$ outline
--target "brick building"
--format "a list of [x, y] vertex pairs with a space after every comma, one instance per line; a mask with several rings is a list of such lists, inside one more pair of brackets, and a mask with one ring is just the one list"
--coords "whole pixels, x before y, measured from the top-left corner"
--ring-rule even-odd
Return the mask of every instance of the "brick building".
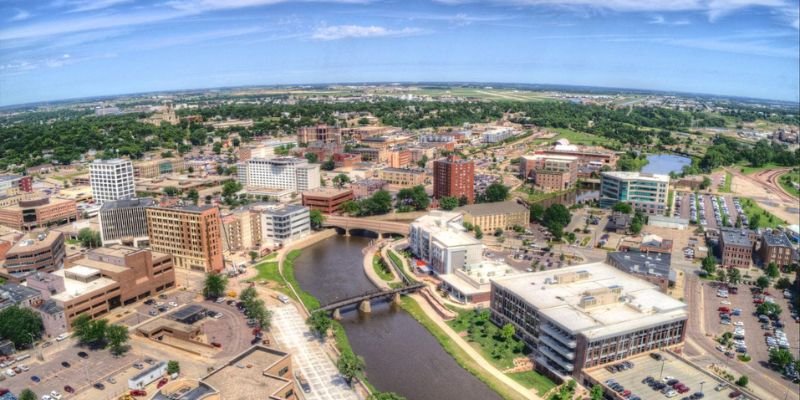
[[328, 188], [311, 191], [302, 192], [302, 205], [310, 208], [311, 209], [316, 209], [326, 214], [335, 213], [341, 211], [342, 205], [347, 202], [354, 199], [353, 191], [349, 189], [341, 189]]
[[223, 270], [223, 250], [220, 215], [219, 208], [215, 206], [205, 205], [204, 206], [162, 207], [152, 207], [146, 209], [148, 234], [151, 248], [156, 251], [173, 255], [175, 267], [205, 272], [218, 271]]
[[433, 197], [437, 199], [444, 197], [467, 198], [467, 204], [474, 204], [474, 163], [469, 160], [464, 160], [457, 157], [451, 154], [451, 156], [434, 161], [433, 172]]
[[723, 228], [720, 232], [719, 239], [720, 250], [723, 266], [730, 267], [748, 268], [751, 266], [753, 249], [753, 243], [749, 236], [749, 231], [737, 229], [727, 229]]
[[43, 197], [26, 200], [20, 200], [17, 204], [0, 209], [0, 225], [4, 225], [19, 230], [31, 230], [39, 227], [43, 227], [58, 224], [63, 224], [75, 221], [78, 217], [78, 213], [76, 204], [74, 200]]

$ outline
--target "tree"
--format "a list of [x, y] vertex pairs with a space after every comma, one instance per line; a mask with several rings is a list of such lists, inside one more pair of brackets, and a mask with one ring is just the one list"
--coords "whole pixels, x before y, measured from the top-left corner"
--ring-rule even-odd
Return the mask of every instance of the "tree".
[[94, 248], [102, 246], [102, 239], [100, 233], [92, 230], [92, 229], [87, 227], [80, 230], [78, 234], [78, 240], [83, 247], [90, 248]]
[[479, 202], [498, 202], [506, 200], [509, 194], [509, 188], [501, 183], [495, 182], [488, 186], [483, 194], [479, 198]]
[[616, 202], [612, 208], [613, 211], [619, 212], [625, 214], [630, 214], [634, 211], [631, 205], [627, 203], [623, 202]]
[[80, 314], [73, 320], [72, 324], [73, 336], [77, 338], [81, 344], [87, 343], [86, 338], [88, 338], [90, 334], [91, 318], [88, 314]]
[[179, 189], [173, 186], [166, 186], [168, 187], [164, 187], [162, 191], [164, 195], [171, 197], [175, 196], [180, 192]]
[[188, 199], [192, 201], [195, 205], [197, 205], [199, 200], [199, 194], [197, 190], [196, 189], [192, 189], [188, 192], [187, 197]]
[[772, 315], [779, 316], [782, 311], [781, 307], [775, 303], [766, 302], [757, 306], [756, 310], [756, 314], [761, 315], [765, 315], [770, 316]]
[[419, 161], [418, 160], [417, 165], [421, 168], [425, 168], [429, 159], [427, 155], [423, 154]]
[[317, 163], [318, 161], [318, 156], [316, 153], [306, 152], [304, 156], [308, 161], [310, 163]]
[[761, 275], [756, 281], [756, 286], [757, 286], [762, 289], [762, 290], [770, 286], [770, 281], [768, 277]]
[[716, 259], [713, 255], [709, 254], [702, 261], [702, 269], [708, 273], [709, 275], [713, 275], [715, 273], [716, 269]]
[[735, 383], [737, 383], [735, 384], [742, 387], [746, 387], [747, 386], [749, 382], [749, 378], [747, 376], [743, 375], [739, 377]]
[[777, 348], [775, 348], [769, 351], [769, 360], [770, 364], [776, 365], [782, 369], [795, 360], [792, 354], [789, 350]]
[[430, 202], [430, 201], [423, 185], [418, 185], [411, 188], [405, 188], [400, 190], [396, 195], [397, 201], [397, 207], [399, 211], [406, 211], [409, 209], [418, 210], [426, 210]]
[[255, 262], [259, 255], [259, 253], [255, 251], [249, 251], [249, 253], [248, 254], [251, 260], [251, 262]]
[[545, 208], [540, 204], [536, 203], [531, 206], [530, 211], [531, 222], [535, 221], [539, 221], [543, 219], [542, 218], [545, 212]]
[[222, 143], [220, 142], [216, 142], [212, 145], [212, 149], [214, 153], [218, 155], [221, 153], [222, 147]]
[[8, 339], [15, 344], [18, 348], [28, 344], [32, 345], [34, 339], [40, 338], [43, 330], [43, 324], [41, 318], [38, 313], [28, 308], [13, 305], [0, 310], [0, 337]]
[[760, 227], [761, 227], [761, 214], [755, 214], [750, 218], [749, 223], [748, 225], [749, 229], [756, 230]]
[[121, 325], [115, 324], [107, 327], [105, 333], [107, 339], [112, 353], [116, 355], [123, 354], [127, 348], [126, 344], [129, 338], [128, 327]]
[[222, 196], [226, 198], [230, 198], [236, 195], [240, 191], [242, 190], [242, 186], [239, 182], [231, 180], [224, 183], [223, 186]]
[[774, 262], [770, 262], [767, 267], [765, 271], [769, 278], [774, 279], [780, 276], [780, 271], [776, 263]]
[[340, 374], [346, 379], [348, 383], [352, 384], [353, 378], [360, 375], [365, 367], [364, 359], [354, 354], [351, 350], [345, 350], [340, 356], [337, 362], [337, 367]]
[[352, 181], [351, 180], [348, 175], [342, 173], [337, 175], [332, 179], [332, 181], [334, 186], [338, 188], [342, 188], [346, 184], [350, 183]]
[[785, 277], [780, 277], [782, 278], [778, 279], [774, 286], [777, 289], [783, 290], [787, 289], [791, 286], [791, 282], [789, 278]]
[[596, 384], [591, 387], [590, 396], [591, 400], [603, 400], [604, 398], [604, 391], [601, 385]]
[[740, 283], [741, 279], [741, 273], [738, 268], [733, 267], [735, 268], [731, 268], [728, 274], [728, 282], [732, 284], [736, 284]]
[[717, 280], [720, 282], [726, 282], [727, 280], [727, 274], [726, 274], [724, 269], [719, 269], [717, 272]]
[[350, 200], [342, 204], [342, 211], [347, 214], [354, 215], [358, 214], [360, 212], [360, 208], [359, 204], [355, 201]]
[[306, 322], [314, 333], [323, 338], [327, 333], [328, 329], [330, 329], [332, 322], [328, 315], [325, 311], [316, 311], [308, 318]]
[[393, 392], [373, 392], [368, 398], [368, 400], [406, 400], [406, 398], [400, 395]]
[[312, 209], [309, 214], [310, 222], [312, 229], [320, 229], [324, 223], [325, 217], [320, 210], [316, 209]]
[[218, 273], [211, 272], [207, 274], [204, 283], [203, 291], [203, 295], [207, 298], [212, 298], [221, 297], [225, 292], [228, 281], [226, 276]]
[[512, 340], [515, 334], [516, 333], [515, 328], [512, 324], [508, 323], [502, 327], [501, 332], [501, 336], [503, 340], [503, 341], [508, 342]]
[[322, 170], [331, 171], [334, 169], [335, 169], [335, 163], [332, 158], [329, 158], [329, 159], [323, 162], [320, 167]]
[[476, 239], [482, 239], [483, 235], [483, 233], [480, 227], [480, 226], [475, 225], [474, 228], [474, 234]]
[[498, 237], [502, 236], [504, 232], [502, 228], [496, 228], [495, 233], [494, 231], [494, 236]]
[[167, 374], [171, 375], [180, 372], [180, 365], [178, 361], [174, 360], [169, 360], [167, 366]]
[[458, 200], [456, 197], [447, 196], [443, 197], [439, 200], [439, 205], [441, 209], [446, 210], [452, 210], [457, 207], [459, 206]]
[[36, 394], [31, 390], [27, 388], [21, 391], [18, 399], [21, 400], [37, 400], [38, 398]]
[[704, 190], [708, 188], [712, 185], [712, 181], [708, 176], [704, 176], [702, 181], [699, 187], [702, 190]]

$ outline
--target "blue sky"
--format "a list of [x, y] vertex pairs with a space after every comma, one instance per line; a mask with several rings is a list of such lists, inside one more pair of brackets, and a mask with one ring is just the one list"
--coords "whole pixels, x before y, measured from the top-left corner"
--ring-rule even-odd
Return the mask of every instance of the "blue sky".
[[336, 0], [322, 1], [231, 0], [0, 0], [0, 105], [149, 91], [244, 85], [381, 81], [465, 81], [567, 84], [682, 91], [800, 101], [800, 31], [798, 25], [798, 0], [447, 0]]

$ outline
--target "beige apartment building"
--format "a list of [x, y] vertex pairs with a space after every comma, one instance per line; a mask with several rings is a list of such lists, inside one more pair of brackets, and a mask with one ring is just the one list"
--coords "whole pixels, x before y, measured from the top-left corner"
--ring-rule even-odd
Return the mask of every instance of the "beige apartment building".
[[4, 225], [19, 230], [31, 230], [39, 227], [48, 226], [56, 224], [67, 223], [77, 220], [78, 214], [76, 203], [72, 200], [53, 198], [43, 196], [26, 200], [20, 200], [17, 204], [0, 209], [0, 225]]
[[231, 252], [254, 249], [259, 249], [262, 239], [260, 219], [260, 213], [249, 208], [241, 208], [221, 217], [223, 237], [223, 242], [225, 251]]
[[186, 269], [204, 272], [219, 271], [223, 270], [223, 249], [220, 213], [219, 208], [215, 206], [205, 205], [203, 206], [163, 207], [153, 207], [146, 210], [148, 234], [151, 248], [156, 251], [171, 254], [176, 268]]
[[183, 172], [185, 169], [185, 162], [181, 159], [161, 159], [157, 160], [142, 161], [133, 164], [134, 177], [139, 178], [154, 178], [166, 174]]
[[526, 207], [514, 201], [506, 201], [497, 203], [488, 203], [474, 204], [461, 207], [455, 210], [463, 213], [463, 220], [475, 226], [480, 226], [483, 231], [488, 233], [498, 229], [509, 229], [516, 225], [524, 227], [529, 224], [530, 212]]
[[379, 171], [379, 178], [389, 184], [401, 187], [411, 187], [419, 185], [424, 185], [426, 176], [425, 170], [421, 169], [391, 168], [385, 168]]

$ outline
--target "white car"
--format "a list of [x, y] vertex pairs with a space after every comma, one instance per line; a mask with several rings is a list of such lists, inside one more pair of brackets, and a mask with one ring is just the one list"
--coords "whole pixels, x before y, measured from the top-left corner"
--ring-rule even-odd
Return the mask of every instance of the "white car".
[[69, 336], [69, 334], [67, 333], [62, 333], [56, 337], [56, 340], [60, 342], [68, 338]]
[[734, 323], [734, 326], [744, 326], [744, 323], [742, 321], [738, 321]]
[[48, 395], [43, 395], [41, 398], [41, 400], [52, 400], [52, 397]]
[[678, 394], [678, 392], [674, 390], [670, 390], [664, 395], [668, 398], [671, 398], [677, 396]]
[[177, 303], [173, 301], [174, 302], [170, 302], [168, 303], [170, 307], [174, 307], [173, 308], [178, 306], [178, 304]]
[[12, 377], [16, 375], [16, 373], [12, 370], [14, 369], [7, 369], [5, 372], [5, 373], [8, 377]]
[[52, 391], [50, 394], [51, 398], [55, 400], [59, 400], [63, 397], [62, 396], [59, 392], [56, 391]]
[[725, 305], [731, 305], [731, 302], [727, 300], [724, 300], [720, 302], [722, 303], [720, 304]]
[[24, 365], [20, 365], [19, 367], [22, 371], [26, 372], [30, 370], [30, 367], [26, 365], [22, 364]]

